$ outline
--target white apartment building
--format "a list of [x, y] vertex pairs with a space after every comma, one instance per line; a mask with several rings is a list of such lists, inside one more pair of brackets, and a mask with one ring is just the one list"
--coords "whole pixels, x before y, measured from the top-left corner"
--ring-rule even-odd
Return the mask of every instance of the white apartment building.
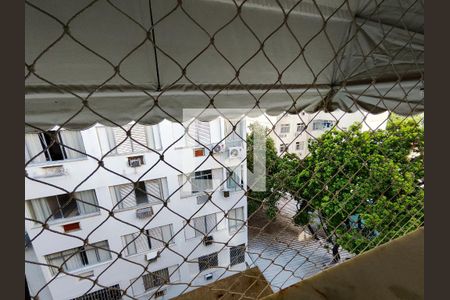
[[275, 124], [275, 129], [271, 131], [270, 136], [274, 141], [277, 152], [280, 155], [287, 152], [297, 154], [300, 158], [304, 158], [308, 153], [308, 144], [309, 140], [317, 138], [327, 131], [331, 129], [336, 125], [337, 129], [345, 130], [354, 123], [362, 123], [362, 130], [369, 130], [384, 129], [387, 123], [388, 113], [384, 113], [377, 115], [363, 113], [359, 111], [352, 113], [347, 113], [337, 110], [331, 113], [326, 113], [321, 111], [316, 113], [310, 113], [302, 112], [298, 115], [293, 114], [279, 115], [273, 123]]
[[[25, 197], [26, 233], [33, 242], [26, 250], [26, 259], [37, 263], [26, 263], [26, 276], [32, 296], [48, 282], [48, 286], [39, 293], [39, 299], [130, 299], [112, 291], [108, 291], [81, 277], [96, 279], [101, 286], [120, 288], [136, 299], [171, 299], [186, 290], [188, 282], [192, 284], [186, 291], [246, 269], [245, 248], [247, 244], [247, 228], [244, 223], [247, 215], [247, 200], [241, 187], [246, 185], [245, 144], [232, 130], [230, 124], [221, 118], [208, 122], [194, 122], [189, 131], [201, 144], [186, 136], [183, 126], [166, 120], [154, 126], [135, 125], [131, 131], [132, 141], [123, 129], [98, 125], [85, 130], [25, 134], [25, 161], [35, 158], [26, 167]], [[244, 119], [236, 126], [240, 136], [245, 138], [246, 125]], [[62, 266], [66, 274], [46, 265]], [[66, 146], [50, 143], [51, 136]], [[208, 157], [210, 149], [218, 144], [212, 157]], [[43, 230], [43, 223], [48, 224], [48, 230]], [[46, 145], [49, 149], [40, 154]], [[65, 192], [74, 192], [72, 197]], [[89, 245], [83, 244], [87, 238]]]

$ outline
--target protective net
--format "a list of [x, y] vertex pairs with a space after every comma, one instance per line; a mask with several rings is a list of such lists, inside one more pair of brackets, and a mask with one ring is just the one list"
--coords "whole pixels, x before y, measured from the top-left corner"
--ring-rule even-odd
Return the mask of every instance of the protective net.
[[[189, 1], [40, 1], [26, 1], [25, 117], [25, 261], [27, 283], [32, 299], [130, 299], [173, 298], [204, 286], [219, 299], [260, 299], [424, 225], [424, 96], [423, 1], [318, 1], [207, 0]], [[247, 277], [247, 285], [240, 276], [225, 285], [210, 284], [255, 267], [260, 272]]]

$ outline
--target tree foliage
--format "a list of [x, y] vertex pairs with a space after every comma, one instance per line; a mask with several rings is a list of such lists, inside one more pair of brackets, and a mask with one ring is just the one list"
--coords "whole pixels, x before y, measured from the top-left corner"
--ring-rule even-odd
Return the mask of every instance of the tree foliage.
[[360, 125], [354, 125], [344, 131], [333, 129], [309, 144], [310, 155], [302, 162], [302, 170], [294, 175], [288, 187], [292, 193], [297, 193], [297, 200], [301, 202], [299, 212], [295, 219], [296, 224], [307, 225], [310, 221], [311, 212], [318, 213], [323, 223], [324, 230], [333, 237], [333, 243], [339, 245], [350, 252], [359, 253], [414, 229], [423, 224], [423, 211], [424, 191], [422, 183], [424, 177], [423, 162], [424, 149], [423, 128], [412, 118], [391, 117], [385, 130], [362, 131]]

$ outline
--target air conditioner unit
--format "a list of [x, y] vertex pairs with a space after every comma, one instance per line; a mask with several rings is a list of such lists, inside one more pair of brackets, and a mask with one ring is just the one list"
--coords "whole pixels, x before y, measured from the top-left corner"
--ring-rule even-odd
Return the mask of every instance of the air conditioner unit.
[[213, 153], [220, 153], [225, 151], [225, 145], [222, 143], [216, 145], [212, 145], [213, 148], [212, 149]]
[[150, 252], [146, 254], [146, 260], [150, 262], [153, 262], [157, 260], [157, 259], [160, 255], [159, 251], [152, 251], [154, 252]]
[[228, 198], [230, 195], [230, 191], [226, 190], [224, 190], [223, 193], [224, 198]]
[[143, 157], [141, 156], [139, 157], [133, 157], [128, 158], [128, 162], [129, 166], [135, 168], [140, 166], [144, 164], [143, 159]]
[[157, 298], [163, 297], [166, 293], [166, 289], [162, 290], [155, 292], [154, 297]]
[[152, 207], [144, 207], [146, 208], [141, 208], [136, 210], [136, 217], [140, 219], [148, 218], [152, 216], [153, 215], [153, 211]]
[[204, 277], [205, 280], [212, 280], [213, 278], [213, 273], [207, 273], [209, 274], [205, 274]]
[[207, 236], [203, 238], [203, 244], [206, 246], [213, 244], [213, 236]]
[[231, 147], [228, 149], [229, 157], [230, 158], [243, 158], [243, 148], [241, 147]]

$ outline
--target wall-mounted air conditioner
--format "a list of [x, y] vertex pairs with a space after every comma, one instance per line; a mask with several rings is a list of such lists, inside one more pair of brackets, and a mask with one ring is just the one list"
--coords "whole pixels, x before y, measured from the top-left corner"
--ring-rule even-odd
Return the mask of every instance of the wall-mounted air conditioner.
[[162, 290], [160, 290], [156, 292], [155, 291], [154, 297], [157, 298], [163, 297], [166, 293], [166, 289]]
[[230, 147], [228, 150], [229, 158], [243, 158], [243, 148], [241, 147]]
[[209, 273], [204, 275], [204, 279], [208, 281], [208, 280], [212, 280], [213, 278], [213, 273]]
[[224, 198], [228, 198], [230, 195], [230, 191], [228, 190], [224, 190], [223, 193]]
[[213, 147], [212, 149], [213, 153], [221, 153], [225, 151], [225, 145], [226, 144], [220, 143], [216, 145], [213, 144], [212, 147]]
[[153, 251], [146, 254], [146, 260], [150, 262], [153, 262], [157, 260], [157, 259], [160, 255], [159, 251]]
[[144, 161], [143, 156], [137, 156], [133, 157], [128, 157], [128, 164], [129, 166], [134, 168], [138, 167], [142, 165], [144, 165]]
[[206, 246], [213, 244], [213, 236], [207, 236], [203, 238], [203, 244]]
[[140, 219], [148, 218], [152, 216], [153, 216], [153, 211], [152, 207], [144, 207], [146, 208], [141, 208], [136, 210], [136, 217]]

